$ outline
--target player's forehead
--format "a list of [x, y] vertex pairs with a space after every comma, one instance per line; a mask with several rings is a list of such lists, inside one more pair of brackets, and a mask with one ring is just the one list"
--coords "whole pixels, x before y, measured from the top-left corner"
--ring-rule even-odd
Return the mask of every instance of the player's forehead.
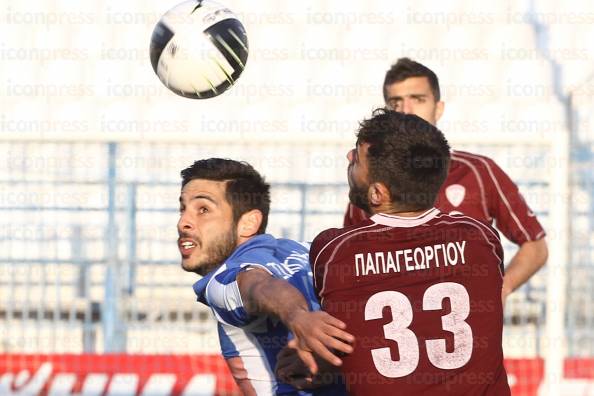
[[414, 95], [422, 95], [427, 96], [433, 98], [433, 94], [431, 88], [429, 80], [427, 77], [421, 76], [423, 77], [410, 77], [403, 80], [386, 86], [387, 98], [404, 97]]
[[182, 189], [179, 197], [180, 202], [186, 204], [194, 200], [205, 199], [203, 200], [211, 201], [216, 204], [226, 202], [226, 181], [217, 181], [201, 179], [193, 179], [186, 184]]

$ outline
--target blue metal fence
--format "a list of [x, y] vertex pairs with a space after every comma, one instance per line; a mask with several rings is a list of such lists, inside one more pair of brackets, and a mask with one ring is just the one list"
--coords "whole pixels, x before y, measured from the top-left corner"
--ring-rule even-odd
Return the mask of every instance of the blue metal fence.
[[[0, 281], [1, 288], [0, 319], [8, 328], [0, 347], [10, 351], [105, 352], [147, 350], [140, 338], [149, 338], [148, 331], [162, 329], [161, 334], [180, 334], [196, 338], [212, 336], [213, 327], [207, 311], [195, 302], [190, 286], [197, 278], [180, 270], [176, 242], [177, 202], [179, 191], [179, 170], [198, 158], [217, 154], [215, 148], [205, 148], [200, 152], [183, 145], [138, 145], [130, 143], [34, 143], [0, 144], [4, 151], [17, 151], [26, 156], [33, 152], [63, 153], [64, 162], [73, 167], [47, 167], [48, 162], [22, 163], [0, 176], [0, 222], [6, 230], [0, 241]], [[274, 234], [301, 240], [309, 240], [323, 229], [340, 225], [347, 200], [347, 188], [343, 168], [335, 173], [336, 177], [325, 182], [298, 181], [312, 175], [292, 174], [292, 170], [280, 169], [281, 177], [275, 177], [272, 168], [261, 172], [272, 176], [273, 200], [269, 231]], [[524, 337], [528, 328], [533, 334], [530, 345], [518, 349], [540, 355], [546, 296], [545, 274], [541, 272], [512, 297], [506, 309], [506, 332]], [[544, 197], [548, 184], [544, 161], [528, 173], [508, 166], [510, 172], [547, 228], [550, 206]], [[578, 231], [588, 235], [573, 240], [574, 269], [582, 268], [580, 286], [587, 280], [594, 280], [590, 246], [592, 205], [589, 201], [588, 206], [576, 208], [574, 220], [587, 224]], [[594, 300], [591, 288], [569, 290], [583, 302], [578, 312], [570, 311], [568, 318], [572, 340], [593, 350], [590, 335], [585, 331], [593, 320], [587, 310]], [[144, 160], [131, 167], [123, 158], [152, 158], [155, 152], [178, 157], [165, 166], [146, 170], [152, 166]], [[485, 148], [505, 169], [508, 155], [518, 149], [511, 147]], [[155, 335], [152, 350], [160, 352], [176, 352], [175, 347], [161, 343], [164, 337]], [[328, 156], [336, 156], [343, 148], [328, 148]], [[79, 152], [84, 152], [87, 159], [74, 166]], [[506, 243], [507, 257], [511, 257], [514, 247]], [[546, 152], [526, 154], [546, 158]], [[204, 347], [206, 341], [199, 341], [196, 348]], [[178, 350], [187, 352], [188, 346], [184, 345]], [[291, 146], [279, 150], [292, 151]]]

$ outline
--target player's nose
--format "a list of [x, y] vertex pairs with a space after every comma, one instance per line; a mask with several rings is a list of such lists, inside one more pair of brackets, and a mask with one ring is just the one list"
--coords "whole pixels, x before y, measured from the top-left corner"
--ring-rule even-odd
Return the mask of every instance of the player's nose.
[[402, 103], [402, 109], [401, 111], [405, 114], [412, 114], [413, 112], [413, 107], [411, 102], [409, 99], [405, 99]]
[[350, 162], [348, 163], [351, 163], [353, 159], [354, 151], [354, 149], [352, 149], [348, 151], [346, 156], [348, 161]]
[[190, 217], [187, 213], [182, 213], [179, 218], [177, 226], [179, 234], [180, 233], [184, 231], [192, 230], [194, 227]]

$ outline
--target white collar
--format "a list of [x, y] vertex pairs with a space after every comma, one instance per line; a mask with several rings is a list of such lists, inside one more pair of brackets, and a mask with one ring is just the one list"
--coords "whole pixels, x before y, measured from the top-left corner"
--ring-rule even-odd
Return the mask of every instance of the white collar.
[[406, 217], [386, 214], [380, 213], [373, 215], [370, 219], [377, 224], [385, 225], [392, 227], [401, 227], [408, 228], [418, 226], [423, 224], [436, 217], [440, 213], [441, 213], [439, 209], [435, 208], [432, 208], [417, 216], [413, 217]]

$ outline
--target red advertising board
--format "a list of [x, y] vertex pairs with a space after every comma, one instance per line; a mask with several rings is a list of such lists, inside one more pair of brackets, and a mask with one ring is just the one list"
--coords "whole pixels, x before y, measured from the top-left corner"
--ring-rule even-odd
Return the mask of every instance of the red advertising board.
[[120, 396], [135, 395], [150, 396], [236, 395], [240, 394], [227, 368], [225, 361], [218, 355], [128, 355], [124, 354], [102, 355], [82, 354], [84, 355], [0, 355], [0, 396], [31, 395], [92, 395], [103, 396], [116, 395]]
[[[230, 375], [224, 360], [218, 355], [131, 355], [123, 354], [101, 355], [36, 355], [0, 354], [0, 396], [41, 395], [53, 396], [64, 395], [99, 396], [174, 396], [240, 395], [239, 391]], [[544, 374], [544, 361], [538, 358], [529, 359], [507, 359], [505, 363], [514, 396], [536, 396]], [[594, 359], [567, 359], [565, 365], [564, 388], [570, 394], [579, 389], [582, 394], [594, 389]]]

